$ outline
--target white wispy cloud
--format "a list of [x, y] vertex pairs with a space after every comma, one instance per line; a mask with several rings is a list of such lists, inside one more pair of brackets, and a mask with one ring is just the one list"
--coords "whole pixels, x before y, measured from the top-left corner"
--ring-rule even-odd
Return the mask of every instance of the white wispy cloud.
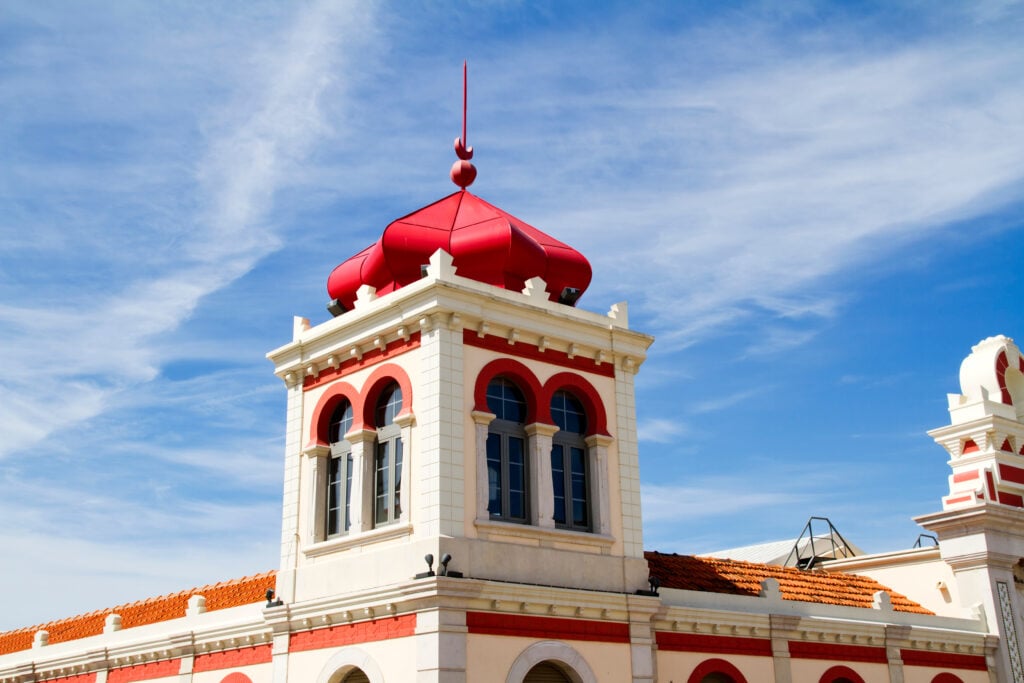
[[[98, 415], [118, 390], [154, 378], [161, 363], [157, 336], [170, 332], [191, 315], [200, 299], [234, 281], [281, 244], [277, 229], [266, 220], [276, 190], [288, 183], [288, 174], [330, 129], [319, 113], [318, 100], [329, 86], [335, 98], [344, 95], [344, 60], [372, 34], [372, 5], [326, 2], [305, 6], [290, 25], [255, 40], [249, 69], [234, 86], [233, 100], [225, 105], [191, 92], [198, 104], [197, 123], [203, 130], [203, 138], [194, 149], [195, 178], [182, 185], [170, 176], [180, 168], [162, 169], [165, 193], [194, 191], [198, 198], [193, 216], [181, 215], [169, 246], [177, 254], [170, 266], [163, 261], [159, 234], [143, 239], [148, 248], [134, 252], [137, 260], [121, 272], [115, 272], [96, 298], [69, 296], [44, 308], [34, 305], [0, 307], [0, 349], [13, 369], [0, 380], [0, 395], [11, 408], [0, 410], [0, 456], [26, 449], [55, 431]], [[192, 51], [183, 57], [189, 63], [196, 58]], [[150, 250], [155, 268], [148, 268]], [[88, 80], [93, 89], [98, 79]]]

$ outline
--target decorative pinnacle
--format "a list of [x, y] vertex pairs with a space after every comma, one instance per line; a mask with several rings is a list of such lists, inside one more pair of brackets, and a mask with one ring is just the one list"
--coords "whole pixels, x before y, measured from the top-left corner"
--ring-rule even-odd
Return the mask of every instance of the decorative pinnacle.
[[458, 160], [453, 165], [450, 172], [450, 177], [455, 184], [464, 190], [474, 182], [477, 172], [475, 166], [469, 161], [473, 156], [473, 148], [466, 145], [467, 97], [467, 62], [464, 60], [463, 75], [463, 112], [461, 137], [455, 138], [454, 147]]

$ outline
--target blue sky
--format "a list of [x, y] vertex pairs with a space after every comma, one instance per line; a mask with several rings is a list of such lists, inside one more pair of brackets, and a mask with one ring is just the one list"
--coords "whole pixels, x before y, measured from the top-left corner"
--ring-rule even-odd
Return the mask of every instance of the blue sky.
[[993, 334], [1022, 335], [1020, 258], [1024, 224], [1024, 8], [1017, 2], [793, 3], [522, 3], [107, 3], [6, 2], [0, 17], [0, 263], [0, 583], [6, 590], [0, 628], [12, 628], [277, 566], [285, 393], [263, 355], [289, 339], [293, 314], [326, 320], [325, 280], [332, 267], [373, 241], [389, 221], [453, 191], [447, 173], [460, 123], [462, 59], [470, 60], [469, 142], [476, 148], [477, 194], [583, 251], [596, 275], [580, 306], [597, 311], [628, 299], [632, 326], [658, 336], [638, 381], [647, 548], [692, 553], [796, 536], [809, 515], [828, 515], [846, 536], [871, 552], [910, 546], [920, 531], [909, 517], [938, 510], [948, 474], [944, 453], [923, 432], [947, 422], [945, 393], [957, 391], [958, 364], [976, 341]]

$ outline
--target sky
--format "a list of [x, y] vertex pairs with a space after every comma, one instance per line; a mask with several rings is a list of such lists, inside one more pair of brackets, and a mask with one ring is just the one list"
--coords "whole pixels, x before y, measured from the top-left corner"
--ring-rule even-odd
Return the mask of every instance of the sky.
[[994, 334], [1023, 335], [1024, 127], [1024, 8], [1020, 2], [562, 2], [365, 2], [81, 3], [12, 0], [0, 9], [0, 579], [5, 593], [1, 631], [277, 567], [286, 393], [264, 354], [290, 340], [293, 315], [327, 320], [325, 280], [333, 267], [375, 240], [390, 221], [450, 193], [451, 142], [461, 129], [461, 67], [469, 60], [469, 139], [479, 173], [473, 192], [582, 251], [592, 263], [595, 279], [578, 306], [601, 312], [627, 299], [632, 327], [657, 336], [637, 379], [646, 548], [690, 554], [798, 536], [809, 516], [827, 516], [845, 537], [870, 553], [910, 547], [922, 531], [910, 518], [940, 509], [949, 473], [945, 453], [924, 432], [948, 423], [946, 394], [958, 392], [958, 365], [977, 341]]

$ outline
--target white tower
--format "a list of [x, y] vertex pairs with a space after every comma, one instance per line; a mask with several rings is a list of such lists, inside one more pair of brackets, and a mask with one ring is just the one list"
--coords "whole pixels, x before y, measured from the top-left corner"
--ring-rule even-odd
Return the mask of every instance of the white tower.
[[942, 558], [953, 568], [964, 607], [980, 606], [986, 615], [990, 631], [1000, 636], [997, 680], [1018, 683], [1024, 682], [1021, 647], [1024, 564], [1024, 359], [1014, 341], [1001, 335], [982, 340], [962, 363], [960, 371], [961, 393], [949, 395], [950, 425], [929, 433], [949, 453], [952, 472], [949, 478], [950, 494], [942, 499], [943, 511], [915, 519], [938, 536]]

